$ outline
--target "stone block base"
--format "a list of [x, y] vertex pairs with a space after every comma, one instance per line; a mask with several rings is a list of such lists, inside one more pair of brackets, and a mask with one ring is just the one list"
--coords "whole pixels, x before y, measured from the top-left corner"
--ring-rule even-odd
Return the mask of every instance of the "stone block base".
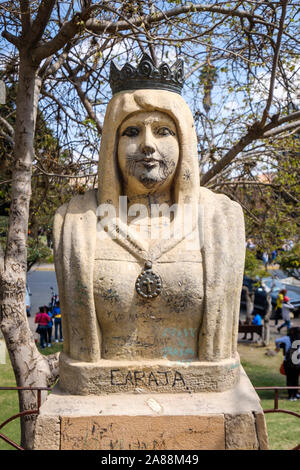
[[144, 394], [140, 393], [115, 393], [110, 395], [90, 396], [66, 395], [57, 387], [42, 406], [37, 421], [34, 449], [39, 450], [180, 450], [268, 449], [268, 440], [263, 412], [257, 395], [245, 373], [241, 370], [240, 381], [233, 389], [222, 392]]
[[188, 362], [173, 362], [166, 359], [162, 360], [148, 360], [132, 361], [120, 360], [116, 361], [108, 360], [102, 360], [96, 363], [87, 363], [70, 359], [66, 354], [60, 353], [60, 389], [72, 395], [97, 395], [141, 391], [145, 393], [193, 393], [205, 391], [214, 392], [220, 392], [231, 388], [239, 382], [240, 363], [239, 356], [217, 362], [202, 362], [198, 361]]

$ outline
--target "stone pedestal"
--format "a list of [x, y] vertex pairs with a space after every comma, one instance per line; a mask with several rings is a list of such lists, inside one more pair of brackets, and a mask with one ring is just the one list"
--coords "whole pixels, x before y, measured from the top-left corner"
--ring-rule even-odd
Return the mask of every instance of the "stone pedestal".
[[144, 393], [175, 393], [220, 392], [231, 388], [239, 382], [240, 366], [240, 360], [238, 354], [233, 358], [223, 360], [216, 362], [202, 362], [198, 361], [186, 362], [172, 362], [166, 359], [156, 360], [141, 360], [137, 361], [131, 360], [104, 360], [94, 363], [76, 361], [61, 352], [59, 365], [60, 375], [60, 389], [72, 395], [99, 395], [115, 393], [135, 393], [136, 391]]
[[264, 417], [259, 398], [242, 368], [239, 382], [230, 390], [219, 392], [148, 393], [130, 392], [83, 396], [65, 394], [57, 386], [41, 408], [37, 421], [34, 449], [40, 450], [155, 450], [254, 449], [268, 449], [268, 441]]

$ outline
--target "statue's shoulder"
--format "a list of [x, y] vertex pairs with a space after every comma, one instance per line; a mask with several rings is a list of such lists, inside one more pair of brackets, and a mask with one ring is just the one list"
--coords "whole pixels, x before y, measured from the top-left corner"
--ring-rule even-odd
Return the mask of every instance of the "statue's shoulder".
[[57, 251], [61, 237], [64, 232], [72, 230], [80, 224], [80, 222], [88, 224], [90, 220], [92, 227], [96, 219], [97, 199], [97, 190], [90, 190], [83, 194], [75, 196], [68, 202], [58, 208], [54, 217], [53, 232], [54, 247]]
[[228, 196], [224, 195], [225, 194], [216, 193], [206, 188], [202, 187], [200, 189], [200, 202], [206, 206], [208, 210], [217, 212], [221, 211], [224, 216], [228, 215], [229, 216], [235, 215], [239, 220], [243, 221], [243, 211], [241, 205], [235, 201], [231, 200]]
[[55, 215], [55, 218], [64, 218], [67, 213], [79, 214], [91, 210], [96, 210], [97, 204], [97, 192], [96, 188], [88, 191], [83, 194], [76, 195], [71, 198], [71, 200], [58, 208]]

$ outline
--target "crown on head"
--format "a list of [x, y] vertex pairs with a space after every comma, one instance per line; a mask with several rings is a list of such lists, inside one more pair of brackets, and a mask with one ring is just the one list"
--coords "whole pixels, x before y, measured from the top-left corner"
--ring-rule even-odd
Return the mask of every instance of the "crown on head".
[[143, 54], [141, 61], [136, 68], [127, 62], [120, 70], [113, 62], [111, 62], [110, 75], [109, 81], [113, 94], [121, 91], [143, 89], [160, 89], [175, 92], [180, 94], [184, 83], [184, 67], [183, 60], [179, 59], [170, 67], [167, 63], [162, 63], [156, 67], [153, 61], [147, 54]]

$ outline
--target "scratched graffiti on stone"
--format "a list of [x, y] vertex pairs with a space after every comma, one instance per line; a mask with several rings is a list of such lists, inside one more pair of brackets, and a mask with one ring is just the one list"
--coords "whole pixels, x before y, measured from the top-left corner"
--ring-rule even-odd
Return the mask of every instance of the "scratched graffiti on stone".
[[116, 386], [125, 386], [129, 384], [135, 387], [142, 386], [146, 386], [150, 387], [155, 384], [157, 386], [168, 386], [175, 387], [180, 385], [185, 387], [185, 381], [183, 375], [178, 371], [154, 371], [146, 372], [137, 370], [129, 371], [125, 373], [119, 369], [113, 369], [110, 371], [111, 377], [111, 385]]
[[181, 329], [173, 327], [165, 328], [163, 332], [163, 337], [171, 337], [175, 339], [177, 345], [171, 346], [167, 345], [162, 348], [164, 358], [172, 358], [172, 360], [176, 360], [182, 362], [189, 362], [193, 360], [195, 356], [195, 350], [186, 344], [185, 339], [188, 338], [196, 338], [197, 332], [197, 328], [185, 328]]

